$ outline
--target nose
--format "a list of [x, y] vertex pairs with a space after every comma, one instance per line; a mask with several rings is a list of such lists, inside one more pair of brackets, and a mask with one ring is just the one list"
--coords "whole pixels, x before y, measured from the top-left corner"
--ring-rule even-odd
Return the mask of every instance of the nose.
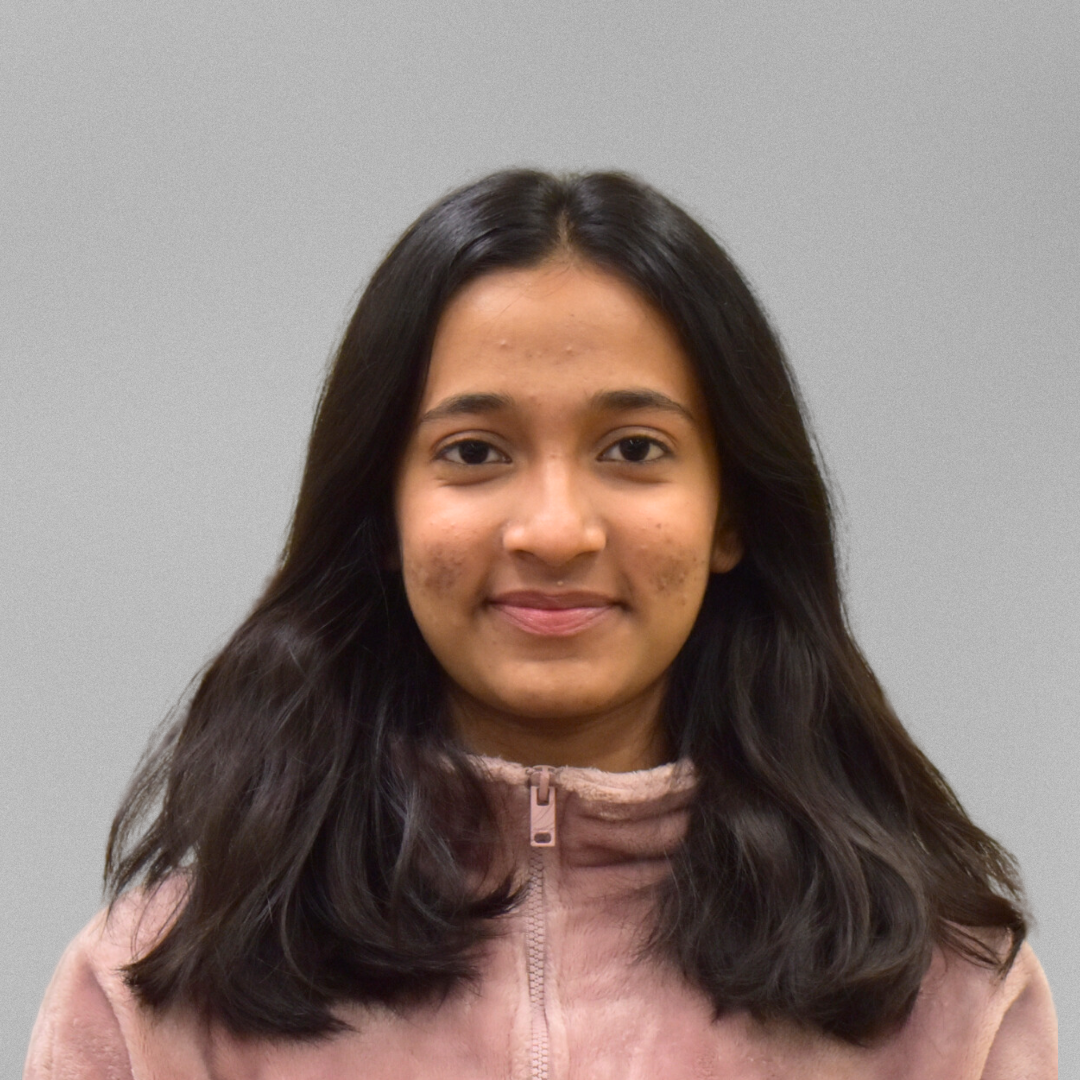
[[599, 552], [606, 546], [606, 531], [589, 495], [587, 481], [578, 475], [572, 464], [560, 459], [551, 459], [536, 466], [523, 476], [513, 510], [503, 529], [503, 548], [511, 554], [530, 556], [550, 568], [563, 568], [579, 557]]

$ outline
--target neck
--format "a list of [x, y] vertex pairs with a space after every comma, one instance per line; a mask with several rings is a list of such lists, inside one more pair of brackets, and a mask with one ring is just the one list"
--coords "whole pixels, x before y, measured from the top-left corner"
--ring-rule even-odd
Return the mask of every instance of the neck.
[[668, 749], [660, 721], [664, 685], [658, 684], [639, 700], [601, 712], [582, 716], [545, 718], [509, 714], [478, 702], [459, 689], [450, 692], [450, 715], [454, 728], [464, 745], [472, 752], [528, 765], [589, 767], [611, 772], [627, 772], [651, 768], [669, 761]]

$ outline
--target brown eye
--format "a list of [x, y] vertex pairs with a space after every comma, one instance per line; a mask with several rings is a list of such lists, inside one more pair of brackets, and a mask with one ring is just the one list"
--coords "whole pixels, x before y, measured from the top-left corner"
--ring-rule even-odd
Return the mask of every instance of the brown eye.
[[506, 461], [505, 456], [500, 454], [491, 444], [479, 439], [466, 439], [455, 443], [445, 449], [439, 456], [444, 459], [456, 464], [475, 466], [497, 463]]
[[646, 436], [629, 436], [618, 441], [601, 456], [605, 460], [623, 461], [630, 463], [644, 463], [657, 460], [668, 453], [667, 448], [657, 440]]

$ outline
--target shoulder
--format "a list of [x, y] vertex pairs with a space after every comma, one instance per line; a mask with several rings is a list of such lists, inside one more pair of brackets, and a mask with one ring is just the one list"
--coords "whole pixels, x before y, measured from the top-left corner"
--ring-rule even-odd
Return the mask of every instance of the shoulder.
[[982, 1080], [1003, 1080], [1020, 1077], [1041, 1078], [1057, 1077], [1057, 1021], [1049, 984], [1043, 969], [1030, 944], [1025, 942], [1007, 976], [994, 989], [990, 1014], [993, 1036]]
[[951, 1009], [977, 1007], [985, 1016], [987, 1022], [996, 1025], [1011, 1013], [1027, 1011], [1035, 1004], [1052, 1007], [1049, 988], [1044, 971], [1030, 943], [1025, 941], [1008, 971], [1002, 976], [983, 966], [974, 963], [946, 949], [937, 950], [930, 968], [924, 980], [920, 995], [920, 1006]]
[[905, 1055], [944, 1057], [971, 1070], [963, 1073], [985, 1080], [1050, 1080], [1057, 1076], [1057, 1022], [1047, 978], [1029, 942], [1024, 944], [1006, 975], [1001, 976], [949, 951], [939, 949], [924, 980], [914, 1012], [893, 1048]]
[[151, 890], [135, 889], [119, 897], [111, 906], [100, 911], [74, 939], [61, 962], [58, 974], [67, 964], [93, 971], [111, 993], [117, 983], [123, 984], [123, 968], [152, 949], [168, 929], [182, 908], [187, 896], [186, 881], [179, 875], [174, 875]]
[[121, 897], [110, 909], [101, 910], [73, 940], [61, 958], [46, 991], [32, 1033], [26, 1063], [25, 1080], [77, 1075], [81, 1078], [118, 1078], [131, 1076], [129, 1045], [133, 1030], [146, 1022], [140, 1007], [123, 979], [123, 967], [150, 949], [182, 905], [185, 893], [181, 880], [170, 880], [151, 893], [136, 891]]

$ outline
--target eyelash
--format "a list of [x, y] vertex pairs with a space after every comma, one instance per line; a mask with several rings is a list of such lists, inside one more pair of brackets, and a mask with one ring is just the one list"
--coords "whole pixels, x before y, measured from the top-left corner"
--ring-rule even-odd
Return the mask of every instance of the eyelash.
[[[621, 464], [650, 464], [670, 455], [671, 449], [661, 441], [651, 436], [639, 435], [631, 435], [618, 439], [600, 455], [600, 460], [613, 460]], [[437, 459], [466, 467], [481, 467], [485, 465], [509, 463], [509, 458], [487, 440], [476, 438], [464, 438], [450, 444], [438, 452]], [[643, 442], [649, 444], [647, 455], [655, 447], [661, 451], [658, 455], [638, 460], [626, 459], [613, 459], [606, 456], [614, 449], [630, 442]], [[460, 454], [462, 448], [468, 446], [481, 447], [501, 455], [502, 461], [486, 461], [472, 462], [451, 459], [450, 454], [456, 450]]]
[[628, 464], [649, 464], [671, 455], [671, 450], [665, 443], [653, 437], [644, 435], [630, 435], [617, 440], [601, 456], [601, 460], [608, 460], [606, 456], [611, 450], [626, 443], [637, 442], [649, 444], [647, 455], [654, 447], [660, 449], [660, 454], [654, 457], [647, 457], [642, 460], [632, 460], [622, 459], [621, 463]]
[[485, 440], [477, 438], [465, 438], [452, 443], [440, 450], [436, 456], [437, 460], [444, 460], [456, 465], [476, 467], [489, 464], [507, 463], [509, 459], [502, 455], [503, 460], [499, 462], [484, 461], [471, 463], [464, 461], [451, 459], [449, 455], [454, 451], [460, 451], [462, 447], [471, 446], [481, 447], [501, 454], [494, 445]]

